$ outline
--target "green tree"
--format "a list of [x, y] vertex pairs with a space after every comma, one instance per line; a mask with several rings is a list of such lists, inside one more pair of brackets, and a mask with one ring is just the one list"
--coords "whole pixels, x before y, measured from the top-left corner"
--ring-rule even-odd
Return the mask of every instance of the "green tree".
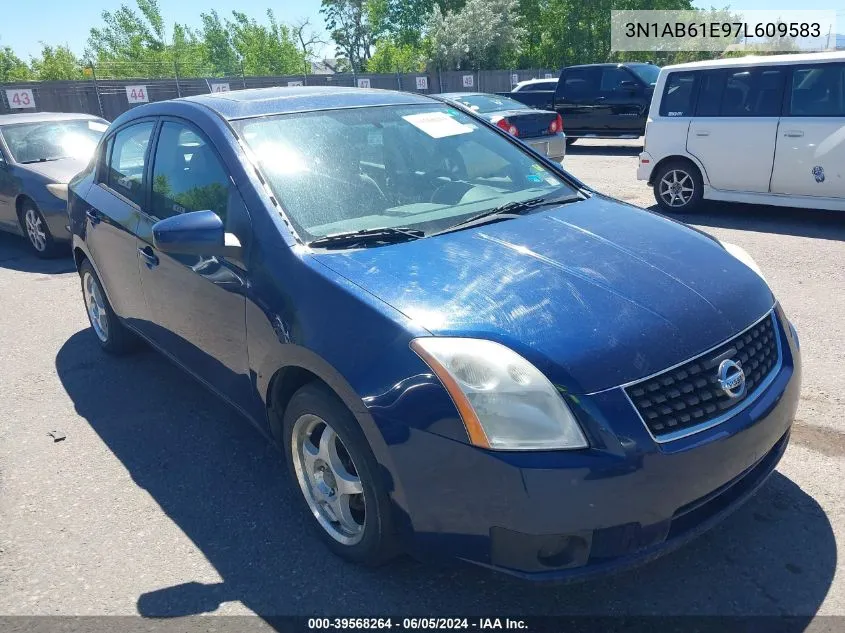
[[202, 24], [199, 35], [202, 42], [205, 59], [213, 74], [221, 76], [240, 73], [240, 58], [232, 43], [231, 35], [225, 23], [214, 9], [209, 13], [201, 13], [201, 20]]
[[253, 75], [274, 75], [297, 74], [302, 72], [305, 60], [304, 56], [299, 49], [299, 45], [289, 27], [276, 21], [273, 11], [268, 9], [267, 14], [269, 25], [265, 26], [241, 12], [233, 11], [233, 20], [225, 22], [231, 35], [232, 45], [242, 60], [245, 74]]
[[371, 56], [373, 46], [377, 37], [371, 21], [371, 15], [382, 16], [384, 8], [380, 3], [371, 5], [369, 0], [322, 0], [320, 11], [324, 16], [331, 38], [335, 42], [337, 55], [348, 60], [353, 70], [359, 72], [363, 70]]
[[377, 43], [371, 58], [367, 64], [366, 71], [376, 73], [392, 73], [396, 72], [411, 73], [424, 71], [428, 57], [426, 46], [427, 42], [422, 42], [418, 45], [408, 44], [397, 44], [389, 39], [383, 39]]
[[23, 81], [31, 79], [31, 71], [25, 62], [19, 58], [9, 46], [4, 46], [0, 48], [0, 82], [6, 82]]
[[42, 42], [42, 49], [40, 55], [31, 60], [31, 69], [33, 78], [42, 81], [84, 79], [82, 64], [73, 52], [65, 45], [53, 47]]

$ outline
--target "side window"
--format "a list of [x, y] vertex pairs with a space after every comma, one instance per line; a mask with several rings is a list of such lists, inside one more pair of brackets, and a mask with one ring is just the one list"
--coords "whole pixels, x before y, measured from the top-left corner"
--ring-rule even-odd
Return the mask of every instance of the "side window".
[[724, 90], [726, 76], [724, 72], [720, 71], [707, 71], [701, 73], [699, 80], [700, 84], [697, 108], [696, 113], [699, 116], [712, 117], [718, 116]]
[[667, 76], [660, 104], [660, 116], [667, 117], [684, 117], [693, 115], [696, 74], [691, 72], [674, 72]]
[[619, 88], [622, 81], [634, 81], [634, 78], [624, 69], [616, 67], [608, 67], [602, 69], [601, 73], [600, 90], [601, 93], [611, 93], [616, 92]]
[[216, 213], [226, 222], [228, 200], [231, 186], [229, 177], [212, 147], [190, 127], [182, 123], [165, 122], [161, 128], [153, 165], [153, 196], [151, 214], [160, 219], [191, 211], [210, 210]]
[[781, 101], [784, 78], [783, 70], [771, 68], [761, 68], [752, 70], [745, 69], [727, 72], [724, 91], [721, 102], [720, 116], [729, 117], [752, 116], [778, 116], [781, 109]]
[[566, 71], [561, 82], [563, 94], [567, 99], [582, 100], [598, 97], [600, 73], [596, 68], [575, 68]]
[[845, 116], [845, 65], [831, 64], [821, 64], [813, 67], [802, 67], [793, 69], [789, 98], [790, 102], [789, 116], [812, 117]]
[[109, 187], [140, 206], [144, 201], [143, 175], [145, 166], [146, 152], [154, 126], [154, 122], [144, 122], [124, 129], [118, 132], [109, 143], [108, 166], [106, 182]]

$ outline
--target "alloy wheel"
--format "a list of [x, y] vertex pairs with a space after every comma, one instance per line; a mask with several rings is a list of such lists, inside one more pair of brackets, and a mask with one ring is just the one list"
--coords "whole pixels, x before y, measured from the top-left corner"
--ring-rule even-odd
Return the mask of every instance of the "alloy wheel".
[[42, 219], [39, 213], [34, 208], [30, 207], [25, 211], [24, 222], [28, 238], [35, 249], [39, 252], [44, 252], [47, 247], [47, 238]]
[[104, 298], [102, 291], [98, 282], [91, 273], [86, 271], [83, 277], [83, 292], [86, 305], [91, 324], [98, 338], [104, 343], [108, 342], [109, 330], [108, 315], [106, 311]]
[[673, 207], [681, 207], [685, 206], [692, 200], [695, 190], [695, 184], [690, 174], [680, 169], [672, 169], [665, 174], [660, 181], [659, 186], [659, 194], [668, 206]]
[[335, 540], [345, 545], [354, 545], [363, 539], [366, 513], [366, 506], [362, 482], [351, 456], [342, 440], [328, 422], [313, 414], [305, 414], [298, 418], [293, 426], [291, 447], [294, 469], [302, 492], [314, 516], [323, 529]]

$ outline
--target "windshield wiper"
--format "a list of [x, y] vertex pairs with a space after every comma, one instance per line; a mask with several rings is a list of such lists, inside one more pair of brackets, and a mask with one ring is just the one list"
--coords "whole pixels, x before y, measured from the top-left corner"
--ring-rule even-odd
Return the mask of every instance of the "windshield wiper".
[[426, 235], [422, 230], [400, 227], [380, 227], [382, 228], [366, 229], [357, 231], [333, 234], [318, 238], [309, 242], [309, 246], [330, 248], [348, 246], [358, 244], [386, 244], [418, 239]]
[[46, 162], [50, 162], [60, 160], [65, 157], [50, 157], [46, 158], [42, 158], [24, 161], [20, 161], [20, 164], [30, 164]]
[[431, 236], [442, 234], [501, 219], [507, 219], [517, 217], [537, 208], [545, 206], [555, 206], [581, 200], [584, 198], [576, 193], [563, 196], [555, 197], [538, 197], [520, 201], [515, 201], [493, 208], [464, 220], [438, 232], [429, 234]]

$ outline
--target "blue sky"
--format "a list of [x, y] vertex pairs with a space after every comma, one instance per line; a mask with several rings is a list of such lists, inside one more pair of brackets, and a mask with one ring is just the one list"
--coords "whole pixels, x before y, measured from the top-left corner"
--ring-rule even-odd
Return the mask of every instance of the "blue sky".
[[[0, 21], [0, 46], [10, 45], [24, 60], [40, 51], [40, 41], [67, 44], [77, 55], [83, 52], [90, 28], [100, 23], [102, 10], [115, 10], [124, 2], [134, 5], [134, 0], [5, 0]], [[320, 0], [303, 0], [276, 2], [269, 0], [218, 0], [213, 5], [221, 15], [228, 15], [235, 8], [263, 21], [267, 7], [272, 7], [278, 20], [289, 22], [308, 17], [313, 25], [322, 32], [327, 41], [322, 17], [319, 13]], [[732, 9], [765, 10], [832, 9], [841, 4], [832, 0], [745, 0], [730, 4]], [[170, 27], [175, 22], [198, 26], [199, 14], [209, 6], [185, 0], [158, 0], [166, 23]], [[845, 11], [838, 10], [838, 32], [845, 33]], [[714, 4], [721, 6], [722, 2], [699, 2], [694, 3], [702, 7]], [[334, 46], [328, 45], [322, 53], [332, 56]]]

